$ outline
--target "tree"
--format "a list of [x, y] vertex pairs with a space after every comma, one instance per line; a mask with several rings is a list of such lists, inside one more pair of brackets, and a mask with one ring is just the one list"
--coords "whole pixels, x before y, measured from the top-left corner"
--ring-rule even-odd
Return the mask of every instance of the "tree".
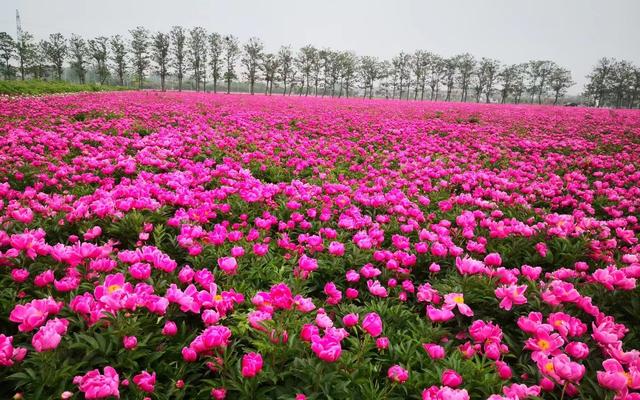
[[129, 31], [131, 36], [130, 46], [132, 62], [138, 83], [138, 89], [142, 89], [145, 73], [149, 65], [149, 56], [148, 52], [149, 42], [149, 32], [146, 28], [138, 26], [134, 29]]
[[516, 82], [521, 71], [520, 65], [516, 64], [512, 64], [504, 67], [498, 75], [498, 78], [502, 85], [502, 88], [500, 92], [501, 98], [500, 102], [504, 104], [510, 95], [511, 95], [515, 88]]
[[311, 71], [313, 77], [314, 85], [314, 96], [318, 96], [318, 88], [320, 80], [320, 76], [323, 69], [323, 61], [326, 57], [326, 52], [329, 50], [317, 50], [314, 55], [312, 60]]
[[378, 59], [374, 57], [370, 56], [365, 56], [360, 58], [360, 67], [361, 81], [363, 85], [363, 98], [367, 98], [367, 89], [369, 92], [369, 97], [370, 99], [373, 95], [374, 82], [380, 78], [381, 74], [380, 63]]
[[411, 55], [401, 52], [400, 54], [392, 59], [392, 64], [394, 80], [392, 99], [393, 97], [394, 99], [396, 91], [399, 91], [399, 99], [402, 99], [403, 95], [404, 85], [406, 81], [410, 79], [410, 70], [409, 66], [411, 58]]
[[609, 76], [609, 83], [608, 85], [611, 96], [611, 103], [617, 108], [624, 106], [624, 101], [630, 94], [630, 90], [633, 84], [633, 66], [629, 61], [621, 60], [613, 63], [610, 75]]
[[549, 78], [549, 86], [554, 94], [554, 100], [553, 104], [556, 105], [560, 97], [564, 96], [568, 88], [575, 84], [572, 79], [570, 71], [564, 68], [560, 67], [556, 67], [552, 72]]
[[224, 58], [225, 68], [225, 72], [223, 76], [226, 82], [227, 86], [227, 94], [231, 93], [230, 92], [231, 84], [232, 80], [237, 77], [235, 71], [235, 65], [239, 52], [239, 46], [237, 38], [232, 35], [228, 35], [223, 38]]
[[26, 75], [28, 68], [33, 64], [36, 53], [36, 45], [33, 40], [34, 40], [33, 36], [28, 32], [24, 31], [18, 39], [16, 43], [16, 51], [19, 63], [19, 67], [21, 78], [21, 80], [25, 80]]
[[538, 96], [538, 103], [542, 104], [542, 97], [548, 89], [548, 81], [552, 72], [557, 66], [554, 62], [546, 60], [533, 60], [528, 63], [527, 73], [529, 77], [529, 84], [527, 89], [531, 95], [530, 99], [532, 103], [536, 95]]
[[174, 26], [170, 33], [170, 40], [173, 44], [172, 49], [172, 64], [175, 71], [175, 74], [178, 80], [178, 90], [182, 92], [185, 64], [185, 50], [186, 36], [183, 27], [179, 26]]
[[331, 97], [335, 97], [335, 92], [336, 86], [340, 80], [342, 73], [342, 65], [341, 54], [333, 50], [329, 55], [328, 61], [329, 63], [328, 78], [330, 83], [331, 89]]
[[193, 72], [193, 76], [195, 83], [196, 92], [200, 90], [200, 85], [204, 78], [204, 68], [206, 64], [205, 57], [207, 46], [207, 34], [204, 28], [200, 27], [194, 27], [189, 31], [188, 46], [188, 61]]
[[30, 70], [32, 74], [35, 79], [46, 79], [48, 75], [49, 66], [47, 63], [47, 58], [45, 50], [46, 44], [44, 40], [40, 40], [33, 50], [35, 50], [32, 64]]
[[258, 38], [252, 37], [247, 44], [244, 45], [244, 50], [241, 62], [246, 70], [246, 74], [250, 87], [250, 93], [254, 95], [254, 87], [263, 54], [263, 44]]
[[319, 52], [319, 60], [318, 65], [321, 69], [322, 77], [322, 85], [323, 89], [322, 94], [323, 98], [327, 93], [328, 88], [332, 86], [332, 73], [331, 75], [333, 59], [335, 58], [335, 52], [328, 48], [326, 48]]
[[480, 91], [474, 90], [476, 93], [476, 102], [480, 102], [480, 96], [484, 91], [485, 97], [485, 102], [488, 104], [493, 93], [495, 83], [497, 79], [500, 67], [500, 61], [483, 57], [480, 61], [478, 67], [478, 79]]
[[266, 53], [262, 58], [262, 62], [260, 68], [264, 75], [264, 78], [266, 83], [265, 94], [272, 94], [273, 85], [279, 66], [278, 59], [276, 55], [271, 53]]
[[52, 65], [55, 73], [56, 79], [60, 80], [62, 79], [63, 65], [65, 59], [68, 51], [67, 41], [61, 33], [49, 34], [49, 40], [43, 42], [43, 48], [46, 58]]
[[461, 101], [466, 102], [467, 98], [468, 90], [471, 82], [471, 78], [474, 71], [477, 63], [475, 59], [470, 53], [465, 53], [457, 56], [458, 78], [458, 82], [460, 87], [461, 93]]
[[224, 50], [223, 45], [223, 39], [221, 35], [217, 33], [212, 33], [209, 37], [209, 48], [210, 58], [209, 63], [210, 63], [214, 89], [214, 93], [217, 93], [217, 84], [218, 80], [222, 77], [222, 60]]
[[5, 32], [0, 32], [0, 57], [4, 62], [4, 79], [8, 79], [11, 75], [11, 71], [10, 60], [14, 56], [16, 48], [16, 44], [11, 36]]
[[87, 49], [87, 45], [84, 39], [78, 35], [73, 34], [70, 39], [69, 43], [70, 53], [72, 59], [71, 63], [71, 67], [75, 72], [78, 77], [80, 83], [83, 84], [85, 83], [86, 67], [88, 51]]
[[[629, 99], [629, 103], [628, 107], [633, 109], [636, 105], [636, 101], [640, 99], [640, 68], [634, 66], [632, 73], [633, 76], [632, 83], [630, 90], [631, 94]], [[636, 106], [640, 106], [640, 103]]]
[[455, 84], [455, 76], [458, 66], [458, 57], [452, 57], [444, 60], [443, 77], [445, 81], [445, 85], [447, 90], [446, 95], [445, 101], [450, 101], [453, 88]]
[[109, 42], [112, 56], [111, 60], [114, 64], [114, 68], [118, 77], [118, 81], [121, 86], [125, 85], [124, 84], [124, 78], [126, 71], [126, 48], [125, 44], [123, 40], [120, 35], [116, 35], [111, 38]]
[[289, 78], [290, 80], [293, 70], [293, 58], [291, 48], [290, 46], [282, 46], [279, 50], [277, 57], [279, 66], [278, 71], [280, 77], [282, 81], [284, 86], [283, 95], [287, 95], [287, 83]]
[[101, 85], [105, 83], [110, 74], [107, 64], [108, 56], [109, 38], [101, 36], [88, 41], [88, 46], [89, 56], [94, 60], [95, 66], [95, 71]]
[[356, 73], [358, 68], [358, 59], [354, 52], [350, 51], [345, 51], [340, 53], [341, 75], [341, 81], [339, 98], [342, 94], [343, 85], [345, 89], [345, 95], [347, 98], [349, 97], [350, 89], [354, 83], [356, 77]]
[[165, 92], [165, 83], [168, 72], [170, 40], [170, 35], [162, 32], [158, 32], [152, 36], [151, 49], [152, 58], [156, 65], [156, 69], [161, 81], [161, 90]]
[[608, 58], [604, 57], [599, 60], [591, 73], [586, 77], [590, 80], [587, 85], [587, 95], [593, 96], [595, 106], [600, 107], [604, 104], [609, 76], [612, 70], [612, 66], [615, 62], [615, 59]]
[[431, 91], [430, 96], [430, 100], [438, 100], [439, 88], [440, 83], [445, 71], [445, 60], [439, 56], [434, 54], [429, 53], [427, 61], [428, 67], [428, 85]]
[[[308, 95], [310, 90], [310, 77], [312, 70], [314, 62], [316, 58], [317, 49], [311, 45], [308, 45], [301, 48], [296, 58], [296, 65], [302, 75], [302, 87], [303, 89], [306, 81], [306, 91], [305, 95]], [[302, 94], [302, 89], [299, 93]]]
[[413, 55], [411, 59], [411, 69], [413, 74], [414, 80], [414, 100], [417, 100], [419, 91], [421, 93], [421, 99], [424, 99], [424, 91], [426, 83], [427, 54], [427, 53], [421, 50], [417, 50]]

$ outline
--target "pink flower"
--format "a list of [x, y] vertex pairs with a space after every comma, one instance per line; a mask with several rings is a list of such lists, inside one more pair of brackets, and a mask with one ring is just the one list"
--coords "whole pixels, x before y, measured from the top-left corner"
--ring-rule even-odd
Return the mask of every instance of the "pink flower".
[[245, 354], [242, 359], [242, 376], [246, 378], [251, 378], [255, 376], [262, 370], [263, 364], [262, 356], [258, 353], [252, 352], [251, 353]]
[[156, 374], [154, 371], [151, 375], [146, 371], [142, 371], [142, 372], [134, 376], [133, 381], [141, 390], [148, 393], [152, 393], [154, 390], [154, 386], [156, 382]]
[[346, 315], [342, 318], [344, 325], [347, 327], [352, 327], [358, 324], [359, 316], [355, 313], [351, 313]]
[[342, 350], [340, 343], [338, 340], [332, 337], [328, 336], [321, 338], [317, 336], [313, 336], [311, 340], [312, 341], [311, 348], [318, 358], [324, 361], [329, 362], [334, 362], [338, 360], [341, 354]]
[[20, 324], [18, 328], [20, 332], [28, 332], [41, 326], [50, 314], [57, 314], [61, 309], [64, 303], [56, 301], [50, 297], [45, 299], [37, 299], [23, 305], [16, 305], [9, 315], [9, 320]]
[[162, 334], [166, 336], [174, 336], [177, 332], [177, 325], [172, 321], [166, 321], [164, 327], [163, 325]]
[[380, 350], [387, 349], [389, 346], [389, 339], [386, 337], [380, 337], [376, 339], [376, 347]]
[[445, 308], [441, 309], [438, 309], [428, 304], [427, 309], [427, 315], [430, 320], [434, 322], [445, 322], [454, 318], [454, 313], [450, 310]]
[[441, 359], [445, 357], [445, 349], [441, 346], [436, 344], [430, 343], [426, 343], [422, 345], [425, 350], [431, 359]]
[[399, 365], [393, 365], [393, 366], [389, 368], [387, 375], [389, 379], [395, 382], [399, 383], [403, 383], [407, 381], [409, 377], [409, 372], [405, 369], [403, 368]]
[[558, 333], [549, 333], [549, 331], [543, 327], [539, 327], [536, 331], [535, 337], [527, 340], [525, 343], [525, 348], [533, 351], [548, 355], [552, 355], [557, 354], [558, 349], [565, 343]]
[[597, 378], [598, 382], [601, 386], [611, 390], [617, 391], [626, 390], [628, 379], [627, 374], [621, 364], [616, 359], [608, 359], [603, 362], [604, 371], [597, 371]]
[[124, 336], [123, 341], [123, 345], [125, 348], [126, 349], [130, 350], [135, 348], [136, 347], [138, 342], [136, 337], [134, 336]]
[[490, 253], [486, 255], [484, 259], [484, 263], [489, 266], [496, 267], [498, 267], [502, 265], [502, 260], [500, 254], [496, 253]]
[[467, 316], [472, 317], [474, 314], [470, 307], [464, 303], [464, 298], [463, 294], [459, 293], [450, 293], [445, 296], [445, 303], [442, 309], [451, 310], [457, 307], [459, 312], [463, 315]]
[[[228, 327], [218, 325], [208, 327], [198, 336], [192, 341], [189, 347], [197, 353], [205, 353], [216, 348], [221, 348], [226, 347], [231, 336], [231, 332]], [[183, 357], [184, 355], [184, 349], [183, 351]]]
[[68, 320], [55, 318], [56, 319], [49, 320], [44, 326], [40, 327], [37, 333], [32, 338], [32, 344], [36, 351], [40, 352], [57, 348], [61, 340], [62, 335], [66, 334], [67, 328], [69, 323]]
[[211, 397], [217, 400], [223, 400], [226, 398], [226, 394], [227, 392], [225, 388], [213, 388], [211, 391]]
[[481, 261], [475, 260], [467, 256], [463, 257], [465, 258], [456, 257], [455, 263], [458, 270], [461, 275], [472, 275], [482, 273], [486, 271], [486, 265]]
[[373, 337], [379, 336], [382, 332], [383, 328], [383, 324], [381, 319], [377, 313], [373, 312], [366, 315], [362, 321], [361, 325], [364, 330]]
[[585, 367], [582, 365], [571, 361], [567, 355], [562, 354], [557, 356], [553, 357], [552, 361], [555, 373], [562, 379], [572, 382], [576, 383], [581, 380], [585, 373]]
[[329, 245], [329, 253], [332, 255], [336, 256], [340, 256], [344, 255], [345, 251], [345, 247], [343, 243], [332, 241]]
[[26, 269], [18, 269], [14, 268], [11, 272], [11, 276], [14, 281], [18, 283], [21, 283], [27, 280], [30, 274], [30, 272]]
[[463, 381], [462, 377], [454, 370], [450, 369], [446, 369], [442, 374], [441, 379], [442, 384], [449, 387], [454, 388], [455, 388], [461, 385]]
[[270, 290], [269, 295], [271, 302], [276, 309], [289, 309], [293, 306], [294, 300], [291, 291], [288, 286], [284, 283], [278, 283], [280, 284], [273, 285]]
[[579, 360], [584, 359], [588, 356], [589, 352], [589, 347], [585, 343], [579, 342], [570, 342], [565, 346], [565, 350], [567, 354], [574, 358]]
[[370, 293], [374, 296], [380, 297], [383, 298], [387, 297], [388, 295], [387, 289], [383, 286], [382, 286], [378, 280], [372, 281], [373, 280], [368, 280], [367, 282], [367, 286]]
[[511, 379], [511, 378], [513, 374], [511, 369], [507, 363], [500, 361], [496, 361], [496, 363], [495, 363], [498, 374], [501, 379], [506, 380]]
[[218, 265], [219, 267], [225, 274], [230, 275], [234, 275], [237, 271], [238, 265], [235, 257], [222, 257], [218, 259]]
[[26, 353], [26, 348], [13, 348], [13, 337], [0, 334], [0, 366], [4, 366], [8, 367], [14, 365], [14, 362], [18, 361], [19, 362], [25, 357]]
[[181, 353], [183, 358], [185, 362], [192, 362], [196, 361], [198, 356], [196, 352], [196, 351], [189, 347], [183, 347]]
[[547, 247], [545, 243], [544, 242], [540, 242], [535, 245], [536, 252], [537, 251], [542, 258], [546, 257], [547, 253]]
[[524, 295], [524, 293], [528, 287], [525, 285], [513, 285], [505, 286], [503, 285], [496, 289], [495, 292], [496, 297], [501, 300], [500, 305], [499, 303], [500, 308], [507, 310], [511, 310], [513, 304], [519, 305], [524, 304], [528, 301]]
[[300, 270], [308, 272], [316, 271], [318, 267], [318, 263], [316, 259], [311, 258], [306, 255], [302, 255], [302, 256], [299, 260], [299, 266]]
[[319, 334], [319, 330], [317, 326], [312, 324], [304, 324], [301, 330], [300, 336], [302, 340], [307, 342], [311, 342], [313, 337], [318, 335]]
[[462, 389], [454, 389], [446, 386], [442, 387], [433, 386], [429, 388], [422, 391], [422, 400], [470, 400], [469, 394], [466, 390]]
[[104, 368], [104, 374], [100, 374], [99, 370], [95, 369], [87, 373], [83, 376], [76, 376], [73, 380], [74, 384], [78, 385], [80, 391], [83, 392], [86, 399], [100, 399], [112, 396], [118, 398], [120, 397], [119, 388], [119, 377], [117, 372], [112, 367], [108, 366]]
[[203, 321], [207, 326], [216, 324], [220, 319], [220, 314], [215, 310], [205, 310], [202, 314], [202, 319]]

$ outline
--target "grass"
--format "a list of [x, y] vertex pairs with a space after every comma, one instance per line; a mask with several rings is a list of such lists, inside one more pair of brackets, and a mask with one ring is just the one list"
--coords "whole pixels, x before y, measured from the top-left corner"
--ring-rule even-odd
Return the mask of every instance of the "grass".
[[38, 95], [58, 93], [85, 92], [111, 91], [120, 90], [127, 90], [126, 88], [106, 85], [88, 84], [80, 84], [58, 81], [51, 81], [29, 80], [24, 81], [16, 80], [6, 81], [0, 81], [0, 94], [5, 95]]

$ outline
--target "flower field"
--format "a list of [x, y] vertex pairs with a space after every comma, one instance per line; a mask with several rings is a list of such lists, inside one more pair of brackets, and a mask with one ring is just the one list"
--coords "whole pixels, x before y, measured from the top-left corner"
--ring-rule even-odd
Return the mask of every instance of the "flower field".
[[253, 399], [404, 399], [447, 400], [488, 399], [640, 399], [640, 298], [636, 280], [640, 275], [640, 111], [598, 109], [180, 93], [122, 92], [0, 99], [0, 398]]

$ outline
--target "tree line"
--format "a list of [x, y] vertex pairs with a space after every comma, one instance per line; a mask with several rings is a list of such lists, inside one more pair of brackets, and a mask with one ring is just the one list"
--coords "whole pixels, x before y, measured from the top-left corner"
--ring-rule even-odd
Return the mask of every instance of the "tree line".
[[[479, 59], [467, 53], [449, 57], [443, 57], [428, 51], [419, 50], [411, 54], [402, 52], [388, 61], [371, 56], [359, 56], [351, 51], [339, 51], [307, 45], [295, 51], [289, 46], [282, 46], [276, 53], [267, 52], [261, 40], [254, 37], [243, 44], [234, 36], [208, 32], [202, 27], [184, 28], [176, 25], [168, 32], [151, 32], [142, 26], [129, 30], [127, 38], [117, 35], [109, 37], [103, 36], [87, 39], [75, 34], [66, 39], [61, 33], [50, 34], [47, 39], [37, 40], [26, 31], [17, 40], [5, 32], [0, 32], [0, 54], [3, 78], [69, 79], [84, 83], [90, 73], [97, 84], [136, 85], [139, 89], [157, 84], [162, 91], [168, 88], [218, 91], [221, 85], [228, 94], [234, 82], [243, 82], [252, 95], [258, 87], [267, 94], [277, 93], [292, 95], [344, 97], [361, 96], [367, 98], [380, 97], [397, 99], [463, 101], [513, 103], [558, 103], [574, 83], [569, 70], [550, 60], [534, 60], [518, 64], [503, 64], [499, 60], [483, 57]], [[603, 58], [594, 69], [584, 94], [596, 105], [638, 106], [637, 92], [638, 68], [627, 62]], [[69, 72], [65, 74], [65, 63]]]

